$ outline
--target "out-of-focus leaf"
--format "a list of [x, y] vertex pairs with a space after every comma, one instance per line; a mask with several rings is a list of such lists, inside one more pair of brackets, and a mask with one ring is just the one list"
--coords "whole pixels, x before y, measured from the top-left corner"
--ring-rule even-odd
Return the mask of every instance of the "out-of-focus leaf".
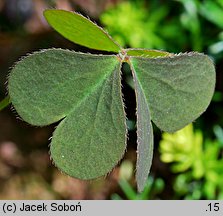
[[221, 148], [222, 146], [223, 148], [223, 130], [219, 125], [215, 125], [214, 127], [214, 131], [215, 135], [217, 138], [219, 142]]
[[119, 175], [119, 179], [122, 180], [126, 180], [126, 181], [130, 180], [133, 174], [133, 163], [131, 161], [127, 160], [126, 160], [124, 161], [123, 161], [120, 167]]
[[126, 180], [121, 180], [120, 179], [119, 184], [121, 188], [125, 194], [128, 200], [135, 200], [137, 198], [137, 194], [131, 186]]
[[7, 107], [11, 102], [10, 101], [10, 97], [8, 96], [4, 98], [0, 103], [0, 111]]
[[215, 43], [211, 45], [210, 45], [208, 49], [210, 53], [214, 55], [218, 55], [219, 53], [223, 52], [223, 41], [219, 41]]
[[210, 0], [205, 0], [200, 6], [200, 13], [208, 20], [216, 25], [221, 28], [223, 28], [223, 5], [218, 4], [217, 2]]
[[164, 40], [161, 37], [159, 33], [160, 26], [160, 22], [164, 20], [168, 12], [168, 7], [161, 5], [157, 8], [153, 10], [153, 7], [149, 7], [150, 10], [146, 10], [149, 8], [146, 8], [142, 1], [125, 1], [114, 7], [109, 9], [102, 14], [100, 18], [101, 22], [105, 25], [106, 28], [115, 39], [123, 46], [128, 46], [136, 48], [140, 47], [149, 48], [164, 48], [165, 44]]
[[[173, 134], [164, 133], [161, 140], [160, 145], [161, 156], [161, 160], [166, 163], [175, 162], [172, 166], [173, 171], [176, 172], [183, 172], [194, 166], [194, 162], [196, 161], [196, 163], [200, 163], [200, 157], [202, 153], [202, 144], [203, 140], [202, 138], [202, 134], [199, 132], [194, 133], [192, 123], [181, 130], [178, 131]], [[201, 167], [200, 170], [203, 170], [203, 167]]]

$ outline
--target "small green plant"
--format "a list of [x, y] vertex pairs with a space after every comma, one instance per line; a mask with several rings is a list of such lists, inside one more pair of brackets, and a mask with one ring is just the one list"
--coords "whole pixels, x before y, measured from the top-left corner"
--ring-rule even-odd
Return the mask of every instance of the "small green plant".
[[176, 131], [193, 121], [203, 113], [209, 105], [214, 91], [215, 81], [215, 69], [213, 63], [208, 56], [194, 52], [179, 54], [174, 54], [162, 51], [141, 49], [124, 49], [117, 43], [101, 28], [80, 14], [61, 10], [45, 10], [44, 15], [50, 25], [63, 36], [73, 42], [97, 50], [108, 51], [113, 54], [96, 55], [60, 49], [49, 49], [34, 53], [24, 58], [16, 64], [9, 75], [8, 88], [10, 100], [18, 113], [24, 120], [32, 125], [44, 126], [61, 120], [53, 135], [50, 147], [51, 156], [56, 166], [68, 175], [81, 179], [93, 179], [104, 175], [110, 171], [122, 157], [126, 149], [127, 130], [125, 113], [121, 90], [121, 66], [125, 61], [130, 65], [133, 77], [137, 103], [137, 139], [138, 147], [137, 154], [136, 177], [138, 190], [142, 191], [146, 183], [152, 161], [153, 149], [153, 132], [151, 120], [163, 131], [172, 132]]
[[[162, 178], [155, 178], [151, 175], [149, 176], [147, 180], [144, 188], [142, 192], [138, 193], [136, 192], [134, 187], [130, 183], [134, 174], [134, 167], [132, 162], [128, 160], [124, 160], [120, 166], [119, 171], [119, 178], [118, 183], [121, 189], [124, 194], [124, 199], [133, 200], [142, 200], [159, 199], [159, 194], [163, 191], [165, 184]], [[116, 200], [122, 200], [123, 198], [119, 194], [115, 193], [111, 195], [111, 199]]]
[[[222, 181], [223, 175], [223, 159], [219, 159], [219, 157], [222, 153], [223, 147], [220, 139], [214, 141], [208, 140], [204, 140], [202, 132], [197, 129], [194, 133], [192, 124], [191, 124], [179, 131], [174, 134], [170, 134], [164, 133], [161, 140], [160, 144], [161, 160], [166, 163], [172, 163], [171, 166], [173, 172], [178, 173], [174, 186], [176, 193], [182, 196], [186, 196], [185, 199], [200, 199], [204, 198], [209, 199], [223, 199], [223, 191], [222, 193], [223, 185]], [[214, 128], [220, 138], [222, 134], [222, 130], [219, 126]]]
[[[155, 177], [149, 176], [147, 180], [144, 188], [142, 192], [141, 193], [137, 193], [131, 185], [125, 180], [121, 180], [119, 181], [119, 185], [122, 190], [124, 193], [125, 197], [129, 200], [147, 200], [154, 199], [155, 196], [157, 196], [157, 194], [161, 193], [164, 187], [164, 183], [163, 179], [159, 178], [155, 179], [153, 178]], [[111, 198], [114, 200], [122, 200], [122, 198], [120, 195], [116, 194], [112, 194]]]

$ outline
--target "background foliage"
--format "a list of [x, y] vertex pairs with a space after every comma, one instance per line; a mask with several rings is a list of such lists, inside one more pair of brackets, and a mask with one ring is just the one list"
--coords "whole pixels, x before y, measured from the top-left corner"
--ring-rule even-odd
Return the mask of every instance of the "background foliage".
[[222, 75], [223, 63], [223, 0], [178, 0], [174, 1], [160, 0], [133, 0], [129, 1], [111, 0], [90, 0], [86, 1], [76, 0], [53, 1], [35, 0], [1, 0], [0, 6], [0, 99], [3, 99], [6, 92], [5, 84], [9, 69], [19, 58], [27, 53], [44, 48], [57, 47], [72, 49], [78, 51], [95, 53], [96, 52], [73, 44], [63, 38], [48, 27], [42, 15], [43, 10], [50, 7], [79, 11], [93, 19], [106, 28], [113, 37], [125, 47], [140, 47], [160, 49], [175, 53], [191, 51], [203, 52], [212, 57], [216, 65], [217, 75], [216, 91], [211, 104], [205, 113], [191, 125], [173, 135], [155, 130], [155, 153], [151, 172], [146, 189], [142, 194], [136, 194], [136, 185], [133, 178], [135, 167], [136, 153], [135, 102], [129, 69], [127, 65], [123, 66], [124, 77], [123, 82], [123, 90], [127, 107], [129, 134], [131, 142], [128, 143], [128, 151], [121, 165], [114, 169], [108, 177], [90, 182], [86, 182], [73, 179], [62, 174], [51, 164], [48, 154], [48, 138], [56, 125], [42, 128], [34, 128], [15, 118], [15, 114], [8, 108], [0, 113], [0, 199], [223, 199], [223, 193], [223, 128], [223, 79]]

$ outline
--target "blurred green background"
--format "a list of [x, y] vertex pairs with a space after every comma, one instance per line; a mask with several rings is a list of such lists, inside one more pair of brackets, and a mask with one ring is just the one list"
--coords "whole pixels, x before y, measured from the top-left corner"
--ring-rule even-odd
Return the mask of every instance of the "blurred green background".
[[135, 98], [131, 75], [128, 65], [123, 64], [123, 91], [125, 100], [129, 131], [128, 150], [123, 159], [118, 165], [107, 177], [91, 181], [81, 181], [62, 174], [52, 165], [48, 152], [49, 138], [55, 128], [56, 124], [43, 128], [31, 127], [21, 120], [13, 109], [9, 107], [0, 112], [0, 199], [223, 199], [223, 63], [223, 0], [93, 0], [0, 0], [0, 101], [7, 95], [7, 77], [13, 64], [26, 54], [35, 51], [52, 47], [59, 47], [84, 52], [99, 53], [71, 43], [55, 32], [48, 26], [42, 15], [43, 10], [49, 8], [57, 8], [78, 11], [89, 17], [103, 27], [124, 47], [132, 47], [164, 50], [175, 53], [194, 51], [202, 52], [210, 56], [215, 61], [217, 78], [216, 89], [212, 102], [206, 112], [192, 124], [174, 134], [163, 133], [155, 127], [155, 147], [152, 168], [145, 190], [139, 195], [136, 191], [136, 184], [134, 178], [136, 157]]

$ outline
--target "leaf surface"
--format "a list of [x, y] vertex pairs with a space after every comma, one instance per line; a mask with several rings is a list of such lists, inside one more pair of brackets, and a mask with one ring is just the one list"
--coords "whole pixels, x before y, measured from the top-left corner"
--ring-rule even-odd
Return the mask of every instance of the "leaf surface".
[[82, 179], [92, 179], [104, 175], [112, 169], [122, 157], [126, 148], [126, 132], [125, 117], [121, 95], [120, 72], [120, 66], [117, 66], [112, 73], [94, 92], [83, 100], [70, 114], [66, 119], [62, 121], [55, 131], [52, 141], [51, 148], [51, 155], [55, 162], [56, 166], [69, 175]]
[[139, 193], [140, 192], [142, 192], [146, 184], [151, 166], [152, 162], [153, 154], [153, 129], [151, 123], [149, 108], [145, 96], [136, 76], [134, 69], [132, 68], [133, 75], [136, 95], [137, 107], [137, 144], [138, 142], [137, 151], [136, 176], [137, 185]]
[[64, 118], [55, 131], [52, 139], [51, 148], [51, 155], [56, 165], [64, 172], [74, 177], [82, 179], [92, 179], [104, 175], [112, 169], [121, 158], [126, 148], [126, 133], [125, 116], [121, 94], [120, 63], [116, 56], [102, 56], [87, 54], [77, 53], [70, 51], [58, 49], [53, 49], [35, 53], [25, 58], [14, 66], [9, 78], [9, 92], [12, 103], [21, 117], [26, 121], [34, 125], [46, 125]]
[[132, 63], [143, 92], [150, 109], [151, 118], [156, 125], [161, 129], [168, 132], [173, 132], [178, 130], [193, 121], [205, 111], [210, 102], [213, 95], [215, 84], [215, 69], [212, 61], [205, 55], [197, 53], [190, 53], [186, 54], [183, 54], [160, 58], [153, 58], [131, 57], [130, 60]]
[[11, 73], [9, 79], [9, 93], [12, 102], [19, 115], [27, 122], [33, 125], [37, 125], [41, 126], [50, 124], [63, 118], [74, 109], [82, 99], [92, 92], [108, 75], [116, 66], [118, 62], [115, 56], [102, 56], [78, 53], [71, 51], [56, 49], [48, 49], [30, 55], [26, 57], [21, 61], [16, 64]]
[[118, 53], [121, 48], [108, 34], [108, 33], [91, 21], [78, 13], [61, 10], [50, 9], [44, 11], [44, 15], [49, 24], [58, 32], [63, 36], [69, 40], [80, 45], [93, 49], [114, 52]]
[[137, 49], [133, 48], [135, 49], [127, 49], [125, 50], [128, 56], [136, 56], [140, 57], [149, 58], [164, 57], [173, 55], [173, 54], [163, 51], [157, 50], [141, 49]]

